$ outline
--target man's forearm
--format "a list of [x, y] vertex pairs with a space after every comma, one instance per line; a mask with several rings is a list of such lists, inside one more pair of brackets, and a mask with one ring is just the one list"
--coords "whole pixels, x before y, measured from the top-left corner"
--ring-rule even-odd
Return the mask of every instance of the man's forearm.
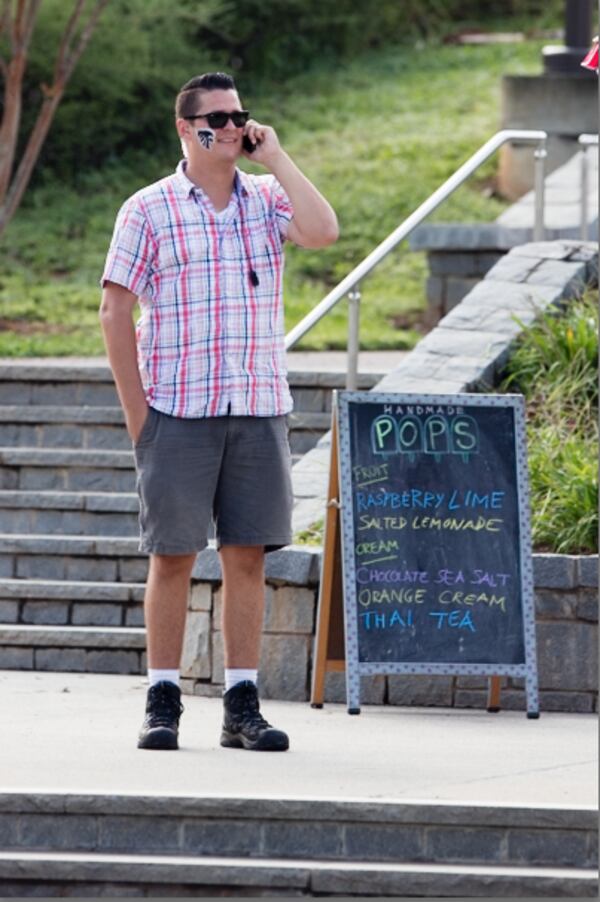
[[271, 170], [284, 189], [289, 198], [294, 210], [293, 222], [297, 232], [298, 242], [307, 247], [322, 247], [335, 241], [338, 236], [338, 227], [336, 215], [332, 207], [305, 175], [300, 170], [286, 152], [282, 150]]
[[147, 411], [147, 403], [138, 368], [135, 330], [130, 310], [121, 310], [110, 309], [101, 311], [100, 317], [107, 354], [130, 433], [134, 438], [140, 430]]

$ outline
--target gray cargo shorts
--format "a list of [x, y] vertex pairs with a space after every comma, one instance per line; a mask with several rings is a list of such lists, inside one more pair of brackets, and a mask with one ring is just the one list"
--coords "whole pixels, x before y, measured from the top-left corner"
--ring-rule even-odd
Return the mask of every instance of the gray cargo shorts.
[[272, 551], [291, 543], [291, 516], [292, 508], [291, 461], [285, 416], [268, 417], [228, 416], [208, 418], [177, 418], [149, 408], [149, 413], [134, 449], [140, 505], [140, 550], [153, 554], [189, 554], [205, 549], [214, 521], [218, 545], [263, 545], [266, 551]]

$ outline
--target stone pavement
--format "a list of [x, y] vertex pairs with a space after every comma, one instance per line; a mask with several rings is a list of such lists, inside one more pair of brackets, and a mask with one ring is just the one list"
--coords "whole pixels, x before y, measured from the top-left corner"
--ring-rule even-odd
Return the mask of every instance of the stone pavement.
[[523, 713], [503, 711], [495, 715], [476, 710], [412, 709], [363, 706], [360, 716], [349, 716], [344, 706], [328, 705], [318, 711], [303, 703], [269, 701], [264, 704], [265, 716], [291, 734], [291, 750], [286, 754], [264, 756], [219, 748], [221, 699], [185, 696], [178, 756], [136, 750], [136, 735], [142, 720], [146, 688], [145, 679], [133, 676], [0, 671], [0, 693], [3, 699], [3, 734], [0, 746], [0, 792], [39, 792], [209, 796], [316, 799], [415, 801], [594, 809], [597, 803], [597, 725], [595, 716], [543, 713], [539, 720], [528, 720]]
[[43, 896], [329, 896], [521, 898], [595, 897], [597, 892], [596, 781], [596, 719], [585, 715], [543, 714], [539, 720], [527, 720], [522, 713], [368, 708], [353, 718], [339, 705], [313, 711], [308, 704], [269, 701], [263, 712], [292, 735], [290, 752], [266, 755], [218, 747], [222, 704], [218, 698], [185, 697], [180, 750], [175, 754], [137, 750], [135, 742], [145, 700], [145, 683], [140, 677], [0, 671], [4, 729], [0, 749], [0, 895], [4, 897]]

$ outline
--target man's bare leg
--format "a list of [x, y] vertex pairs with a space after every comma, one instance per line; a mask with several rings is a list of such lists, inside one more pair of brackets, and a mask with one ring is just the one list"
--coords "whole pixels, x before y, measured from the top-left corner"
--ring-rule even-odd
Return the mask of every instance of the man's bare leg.
[[263, 625], [265, 598], [264, 565], [264, 546], [223, 546], [220, 552], [223, 580], [223, 588], [222, 625], [225, 655], [225, 667], [230, 668], [257, 669], [259, 664], [261, 639]]
[[184, 555], [151, 555], [144, 602], [144, 608], [147, 638], [148, 669], [174, 672], [167, 674], [148, 674], [152, 677], [146, 704], [146, 715], [138, 740], [138, 748], [157, 750], [178, 749], [178, 735], [179, 719], [182, 711], [180, 690], [174, 673], [179, 671], [182, 652], [191, 572], [197, 554]]
[[196, 553], [185, 555], [151, 555], [149, 573], [145, 590], [144, 610], [147, 638], [148, 667], [155, 669], [179, 669], [182, 652], [191, 573], [196, 557]]
[[[225, 653], [225, 667], [231, 669], [258, 670], [265, 601], [264, 566], [264, 550], [262, 546], [225, 546], [220, 550], [223, 578], [223, 608], [222, 623]], [[224, 719], [220, 742], [223, 747], [270, 751], [286, 751], [290, 745], [287, 734], [270, 726], [260, 713], [257, 689], [252, 681], [243, 681], [230, 687], [224, 697]]]

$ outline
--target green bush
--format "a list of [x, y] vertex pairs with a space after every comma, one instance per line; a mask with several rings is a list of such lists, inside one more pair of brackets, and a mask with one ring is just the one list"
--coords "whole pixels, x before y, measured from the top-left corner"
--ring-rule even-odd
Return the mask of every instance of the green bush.
[[544, 405], [565, 404], [573, 411], [579, 410], [582, 405], [598, 406], [598, 339], [597, 335], [598, 321], [597, 304], [590, 290], [581, 302], [569, 304], [563, 316], [549, 314], [541, 318], [534, 327], [525, 331], [526, 338], [520, 343], [511, 360], [506, 385], [516, 382], [525, 394], [535, 394]]
[[597, 291], [590, 289], [582, 299], [570, 302], [562, 316], [547, 314], [525, 331], [508, 365], [508, 374], [502, 389], [523, 391], [527, 399], [529, 458], [533, 539], [536, 547], [560, 553], [595, 552], [598, 547], [598, 312]]
[[559, 553], [597, 552], [598, 548], [598, 433], [593, 421], [589, 421], [587, 430], [573, 431], [566, 418], [555, 417], [546, 426], [538, 420], [529, 427], [529, 463], [531, 486], [532, 527], [535, 547]]

